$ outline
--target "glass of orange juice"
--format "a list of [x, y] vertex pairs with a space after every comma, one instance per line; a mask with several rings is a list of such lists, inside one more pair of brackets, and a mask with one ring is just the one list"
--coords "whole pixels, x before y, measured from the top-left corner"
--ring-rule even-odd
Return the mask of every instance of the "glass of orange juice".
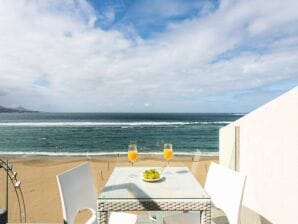
[[[133, 168], [134, 163], [137, 159], [138, 152], [137, 150], [137, 146], [134, 142], [133, 144], [129, 144], [128, 149], [128, 159], [132, 166]], [[129, 177], [133, 178], [137, 176], [136, 174], [132, 173], [128, 175], [130, 176]]]
[[129, 161], [132, 165], [132, 167], [134, 163], [137, 159], [138, 152], [137, 149], [137, 145], [135, 144], [129, 144], [128, 149], [128, 159]]
[[163, 155], [165, 160], [167, 160], [167, 166], [169, 166], [169, 162], [172, 158], [173, 156], [173, 151], [172, 144], [164, 144], [164, 148]]

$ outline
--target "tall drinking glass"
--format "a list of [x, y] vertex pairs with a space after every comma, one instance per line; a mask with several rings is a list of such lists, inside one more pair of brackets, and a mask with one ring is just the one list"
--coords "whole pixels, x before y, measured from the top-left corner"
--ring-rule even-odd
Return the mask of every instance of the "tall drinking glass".
[[173, 156], [173, 151], [172, 144], [164, 144], [164, 148], [163, 155], [165, 160], [167, 160], [167, 165], [169, 168], [169, 163]]
[[134, 163], [137, 159], [138, 152], [137, 149], [137, 145], [135, 144], [129, 144], [128, 149], [128, 159], [132, 166], [133, 166]]
[[[137, 145], [135, 144], [129, 144], [128, 149], [128, 159], [131, 164], [132, 168], [134, 164], [137, 159], [138, 152], [137, 149]], [[137, 175], [133, 173], [132, 172], [129, 176], [130, 177], [136, 177]], [[133, 170], [131, 171], [133, 172]]]

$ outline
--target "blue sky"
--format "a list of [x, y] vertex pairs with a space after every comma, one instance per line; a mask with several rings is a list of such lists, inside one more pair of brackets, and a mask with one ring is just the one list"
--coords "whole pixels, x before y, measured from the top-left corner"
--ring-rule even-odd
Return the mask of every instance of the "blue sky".
[[0, 0], [0, 105], [15, 107], [21, 105], [31, 109], [44, 111], [97, 112], [248, 112], [292, 88], [298, 85], [298, 3], [293, 0], [277, 0], [270, 3], [264, 1], [228, 0], [217, 1], [199, 0], [109, 0], [21, 1]]
[[125, 33], [127, 31], [126, 27], [130, 27], [139, 34], [142, 38], [147, 39], [151, 38], [160, 33], [166, 32], [167, 26], [171, 23], [175, 23], [201, 16], [203, 16], [215, 9], [218, 5], [218, 1], [210, 1], [206, 0], [202, 1], [186, 0], [162, 0], [164, 1], [156, 0], [118, 0], [106, 1], [90, 0], [91, 5], [95, 8], [98, 17], [103, 19], [97, 20], [95, 24], [101, 28], [107, 30], [115, 29]]

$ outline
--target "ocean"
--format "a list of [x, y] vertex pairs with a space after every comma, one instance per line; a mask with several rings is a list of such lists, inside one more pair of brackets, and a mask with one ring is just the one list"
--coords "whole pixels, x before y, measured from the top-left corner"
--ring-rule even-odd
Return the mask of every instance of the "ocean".
[[218, 154], [218, 143], [219, 129], [224, 126], [240, 118], [243, 114], [183, 113], [185, 114], [165, 113], [0, 113], [0, 154], [14, 154], [27, 155], [31, 154], [54, 155], [72, 155], [125, 153], [130, 142], [137, 142], [139, 153], [157, 153], [162, 152], [163, 143], [171, 143], [175, 153], [188, 154], [199, 152], [207, 154]]

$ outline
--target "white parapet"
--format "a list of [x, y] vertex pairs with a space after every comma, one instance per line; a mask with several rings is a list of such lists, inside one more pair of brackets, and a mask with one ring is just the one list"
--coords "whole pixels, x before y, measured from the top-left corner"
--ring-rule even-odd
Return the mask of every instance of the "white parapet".
[[229, 125], [225, 127], [220, 129], [219, 134], [219, 156], [220, 164], [222, 164], [232, 169], [235, 169], [235, 144], [235, 126], [233, 125]]
[[259, 214], [272, 223], [293, 223], [293, 218], [298, 210], [298, 109], [298, 87], [295, 88], [255, 110], [238, 120], [220, 130], [220, 143], [219, 147], [220, 163], [231, 168], [235, 168], [235, 126], [240, 126], [239, 149], [239, 171], [247, 175], [247, 181], [244, 194], [243, 205]]

